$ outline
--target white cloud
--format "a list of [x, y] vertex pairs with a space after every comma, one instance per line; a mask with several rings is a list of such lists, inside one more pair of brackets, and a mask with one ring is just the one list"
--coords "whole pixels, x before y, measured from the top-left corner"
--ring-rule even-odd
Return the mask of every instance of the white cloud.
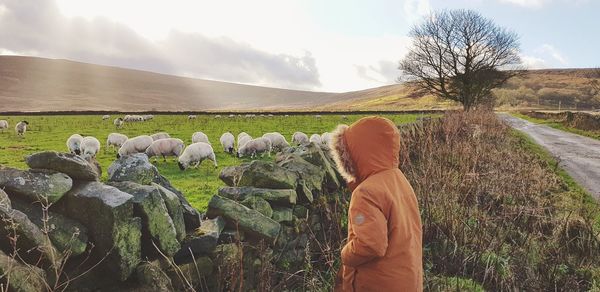
[[513, 4], [525, 7], [533, 8], [537, 8], [541, 7], [547, 2], [549, 2], [549, 0], [500, 0], [500, 2], [510, 3]]
[[404, 5], [404, 12], [408, 22], [413, 23], [420, 20], [423, 16], [428, 15], [431, 11], [431, 6], [429, 0], [405, 0]]
[[559, 50], [552, 45], [548, 44], [543, 44], [537, 51], [543, 54], [546, 54], [550, 56], [555, 60], [559, 62], [562, 65], [566, 65], [569, 63], [568, 61]]
[[548, 63], [545, 59], [537, 57], [526, 55], [520, 55], [524, 68], [524, 69], [528, 70], [539, 69], [545, 69], [549, 67]]

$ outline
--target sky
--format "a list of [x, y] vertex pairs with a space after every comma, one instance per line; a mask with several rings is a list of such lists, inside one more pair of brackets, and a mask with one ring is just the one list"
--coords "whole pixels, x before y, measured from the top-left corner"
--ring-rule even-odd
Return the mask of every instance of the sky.
[[256, 85], [306, 90], [344, 92], [394, 84], [400, 75], [397, 64], [409, 50], [411, 42], [407, 35], [410, 29], [432, 11], [444, 9], [472, 9], [493, 20], [499, 25], [512, 30], [520, 36], [521, 54], [525, 67], [530, 69], [551, 68], [583, 68], [600, 66], [600, 0], [320, 0], [214, 0], [0, 0], [0, 54], [56, 58], [151, 71], [168, 74]]

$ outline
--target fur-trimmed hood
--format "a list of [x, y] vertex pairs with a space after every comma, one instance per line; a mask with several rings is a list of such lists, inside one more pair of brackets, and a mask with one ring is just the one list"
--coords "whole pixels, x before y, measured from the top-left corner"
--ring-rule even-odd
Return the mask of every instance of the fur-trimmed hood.
[[347, 182], [359, 183], [365, 180], [369, 176], [384, 170], [398, 168], [399, 162], [400, 136], [398, 129], [390, 120], [382, 117], [365, 117], [349, 126], [340, 124], [332, 134], [332, 144], [330, 148], [338, 169]]

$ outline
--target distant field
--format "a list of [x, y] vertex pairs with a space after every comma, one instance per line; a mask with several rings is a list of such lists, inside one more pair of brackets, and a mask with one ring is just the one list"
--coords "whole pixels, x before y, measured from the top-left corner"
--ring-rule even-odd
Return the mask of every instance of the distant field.
[[[209, 199], [223, 183], [217, 177], [222, 167], [238, 164], [249, 159], [238, 159], [224, 152], [220, 147], [219, 138], [223, 132], [229, 131], [236, 135], [243, 130], [255, 138], [267, 132], [277, 131], [281, 133], [290, 141], [294, 131], [302, 131], [308, 134], [321, 133], [333, 130], [338, 123], [351, 123], [365, 115], [347, 115], [347, 120], [341, 115], [323, 115], [319, 120], [312, 115], [301, 115], [247, 118], [242, 117], [230, 118], [216, 118], [212, 115], [201, 115], [195, 120], [188, 120], [186, 115], [155, 115], [155, 119], [147, 122], [129, 123], [117, 131], [112, 123], [114, 116], [107, 121], [102, 121], [100, 115], [86, 116], [22, 116], [0, 117], [9, 121], [10, 125], [9, 130], [0, 133], [0, 164], [25, 169], [24, 156], [40, 151], [50, 150], [67, 151], [66, 139], [75, 132], [85, 136], [96, 136], [104, 146], [97, 158], [103, 169], [103, 180], [106, 180], [106, 172], [116, 155], [116, 150], [105, 150], [106, 136], [112, 132], [119, 132], [131, 137], [159, 132], [167, 132], [173, 137], [181, 138], [187, 144], [191, 143], [191, 137], [194, 132], [201, 131], [207, 134], [215, 150], [219, 166], [216, 170], [206, 160], [199, 169], [189, 169], [183, 172], [179, 170], [176, 162], [171, 157], [166, 164], [161, 159], [156, 164], [160, 171], [164, 175], [179, 189], [185, 194], [192, 205], [201, 210], [205, 209]], [[395, 114], [383, 115], [398, 124], [415, 121], [419, 114]], [[14, 132], [14, 125], [21, 120], [27, 120], [30, 124], [26, 137], [20, 138]]]

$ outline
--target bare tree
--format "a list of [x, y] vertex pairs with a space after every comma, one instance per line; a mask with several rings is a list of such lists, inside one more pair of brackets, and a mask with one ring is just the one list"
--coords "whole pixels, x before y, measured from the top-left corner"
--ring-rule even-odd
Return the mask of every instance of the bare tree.
[[517, 68], [520, 64], [518, 36], [514, 33], [496, 25], [490, 20], [471, 10], [452, 10], [433, 13], [422, 22], [411, 29], [409, 35], [413, 40], [412, 48], [406, 56], [400, 63], [399, 69], [413, 82], [437, 96], [462, 103], [465, 111], [491, 98], [493, 89], [503, 84], [510, 78], [518, 74]]

